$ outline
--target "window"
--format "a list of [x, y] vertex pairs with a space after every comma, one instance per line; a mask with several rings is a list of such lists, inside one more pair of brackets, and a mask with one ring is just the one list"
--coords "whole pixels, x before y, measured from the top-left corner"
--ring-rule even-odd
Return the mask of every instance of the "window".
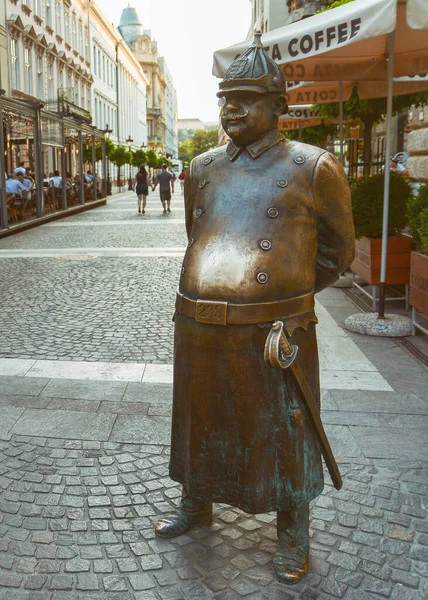
[[73, 14], [72, 19], [72, 44], [73, 48], [77, 50], [77, 25], [76, 18], [75, 14]]
[[95, 75], [98, 75], [97, 64], [97, 50], [95, 45], [94, 44], [93, 51], [93, 70]]
[[48, 65], [48, 99], [51, 101], [55, 99], [54, 88], [54, 66], [53, 62]]
[[28, 95], [33, 95], [32, 66], [32, 53], [30, 49], [24, 47], [24, 54], [25, 76], [25, 90]]
[[27, 6], [29, 8], [31, 8], [31, 1], [29, 0], [22, 0], [22, 5]]
[[41, 99], [44, 99], [44, 88], [43, 67], [43, 58], [38, 56], [37, 61], [37, 97]]
[[17, 40], [11, 38], [11, 55], [12, 77], [12, 88], [18, 90], [20, 89], [20, 77], [19, 62], [18, 47]]
[[42, 16], [42, 0], [35, 0], [34, 5], [36, 15], [40, 17]]
[[65, 42], [69, 44], [70, 42], [70, 14], [68, 9], [64, 7], [64, 26], [65, 38]]
[[95, 98], [94, 105], [94, 113], [95, 119], [94, 121], [96, 126], [99, 127], [98, 117], [99, 119], [98, 112], [98, 102], [97, 98]]
[[46, 13], [46, 25], [50, 27], [52, 27], [52, 15], [51, 4], [51, 0], [47, 0], [46, 3], [45, 7]]
[[78, 35], [79, 33], [79, 53], [82, 57], [84, 55], [83, 38], [83, 27], [82, 22], [83, 21], [79, 20]]
[[62, 69], [60, 72], [59, 70], [57, 75], [58, 79], [58, 89], [61, 89], [61, 91], [64, 87], [64, 72]]
[[89, 30], [88, 26], [85, 26], [84, 37], [85, 47], [84, 49], [85, 53], [84, 55], [86, 60], [90, 60], [89, 41]]
[[55, 5], [56, 25], [56, 34], [60, 36], [62, 35], [62, 21], [61, 16], [62, 8], [61, 3], [57, 1]]

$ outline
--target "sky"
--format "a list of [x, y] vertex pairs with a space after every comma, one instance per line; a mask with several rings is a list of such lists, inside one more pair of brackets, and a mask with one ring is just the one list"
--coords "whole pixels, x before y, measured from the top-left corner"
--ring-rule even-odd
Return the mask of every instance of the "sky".
[[[211, 75], [213, 51], [232, 45], [246, 39], [251, 22], [251, 4], [249, 0], [130, 0], [130, 5], [137, 10], [145, 29], [151, 29], [153, 38], [157, 40], [160, 54], [165, 57], [177, 91], [178, 99], [178, 118], [198, 118], [204, 121], [218, 121], [218, 100], [216, 96], [219, 80]], [[98, 4], [111, 22], [118, 26], [122, 10], [128, 5], [128, 0], [96, 0]]]

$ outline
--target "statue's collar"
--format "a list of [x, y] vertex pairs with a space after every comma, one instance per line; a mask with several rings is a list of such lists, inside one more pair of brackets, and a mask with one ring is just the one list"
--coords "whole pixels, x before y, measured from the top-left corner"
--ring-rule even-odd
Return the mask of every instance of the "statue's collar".
[[274, 146], [286, 138], [278, 131], [276, 130], [270, 132], [249, 146], [243, 147], [236, 146], [232, 141], [229, 141], [226, 151], [229, 158], [232, 162], [239, 154], [245, 148], [251, 157], [255, 159]]

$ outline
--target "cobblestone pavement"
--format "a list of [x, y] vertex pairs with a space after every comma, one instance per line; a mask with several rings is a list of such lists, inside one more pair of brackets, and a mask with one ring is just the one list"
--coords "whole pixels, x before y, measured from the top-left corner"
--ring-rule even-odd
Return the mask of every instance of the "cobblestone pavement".
[[6, 358], [32, 358], [100, 361], [172, 362], [172, 319], [178, 276], [182, 259], [165, 257], [123, 258], [104, 257], [77, 261], [74, 256], [57, 258], [0, 258], [2, 269], [2, 317], [0, 321], [0, 355]]
[[[271, 563], [276, 544], [275, 514], [251, 516], [226, 505], [215, 505], [214, 526], [196, 529], [171, 541], [156, 540], [152, 523], [177, 505], [182, 491], [168, 476], [168, 445], [172, 396], [170, 383], [66, 379], [59, 369], [55, 376], [25, 374], [36, 359], [120, 362], [132, 370], [132, 362], [159, 363], [152, 368], [162, 382], [171, 359], [173, 301], [181, 257], [82, 257], [81, 247], [114, 247], [106, 241], [113, 231], [117, 245], [147, 247], [138, 238], [149, 234], [154, 246], [180, 246], [181, 224], [126, 225], [115, 228], [107, 222], [136, 220], [133, 194], [113, 198], [108, 206], [65, 220], [62, 226], [42, 227], [0, 241], [0, 262], [2, 269], [2, 314], [0, 327], [0, 600], [324, 600], [338, 598], [349, 600], [428, 600], [427, 445], [428, 414], [427, 371], [392, 340], [343, 335], [344, 339], [324, 338], [323, 353], [335, 345], [343, 354], [341, 367], [350, 374], [323, 392], [323, 418], [344, 478], [343, 490], [333, 490], [326, 475], [326, 488], [311, 509], [311, 573], [299, 586], [283, 587], [273, 579]], [[357, 309], [337, 290], [321, 294], [323, 308], [337, 323]], [[1, 252], [11, 249], [47, 248], [54, 251], [51, 258], [5, 258]], [[382, 376], [392, 388], [363, 384], [355, 379], [357, 367]], [[350, 338], [367, 361], [344, 355]], [[159, 206], [151, 196], [147, 218], [159, 221]], [[75, 248], [75, 258], [55, 257], [55, 249]]]

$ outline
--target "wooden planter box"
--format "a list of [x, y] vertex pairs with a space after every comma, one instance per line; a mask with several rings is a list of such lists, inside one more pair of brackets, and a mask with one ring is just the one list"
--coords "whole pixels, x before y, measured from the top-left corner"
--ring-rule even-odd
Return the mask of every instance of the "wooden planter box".
[[411, 254], [410, 281], [410, 304], [419, 311], [427, 315], [428, 313], [428, 255], [413, 251]]
[[[351, 266], [352, 271], [362, 277], [365, 281], [371, 285], [378, 285], [380, 282], [381, 258], [381, 249], [382, 239], [362, 238], [356, 241], [356, 248], [355, 259]], [[410, 277], [410, 266], [411, 238], [403, 237], [389, 237], [387, 245], [387, 261], [386, 284], [404, 284], [409, 283]]]

